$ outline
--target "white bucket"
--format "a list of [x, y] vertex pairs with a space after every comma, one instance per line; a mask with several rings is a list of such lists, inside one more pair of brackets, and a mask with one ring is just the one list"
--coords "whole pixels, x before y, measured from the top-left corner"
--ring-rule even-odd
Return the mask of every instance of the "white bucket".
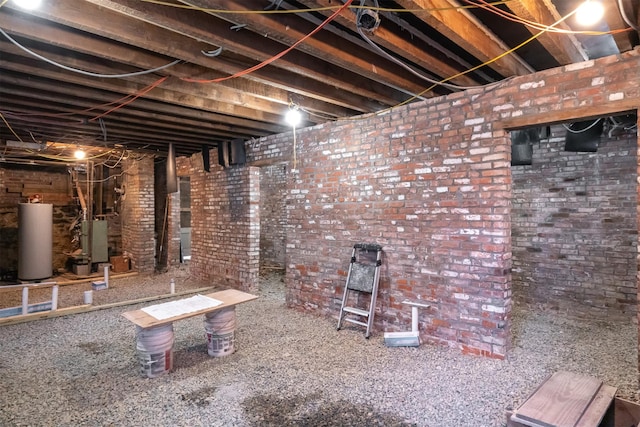
[[137, 327], [136, 338], [137, 339], [136, 346], [141, 375], [151, 378], [164, 374], [171, 371], [173, 367], [173, 347], [174, 341], [173, 324], [169, 324], [150, 328], [145, 328]]
[[207, 313], [204, 320], [207, 343], [208, 355], [215, 357], [220, 357], [232, 354], [235, 350], [235, 336], [236, 320], [235, 307], [230, 307], [210, 313]]

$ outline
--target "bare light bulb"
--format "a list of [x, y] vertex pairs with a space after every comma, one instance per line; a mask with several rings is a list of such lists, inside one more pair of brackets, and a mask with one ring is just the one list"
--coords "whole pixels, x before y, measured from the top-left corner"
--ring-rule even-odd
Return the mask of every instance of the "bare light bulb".
[[302, 116], [299, 110], [297, 109], [289, 109], [285, 115], [285, 119], [290, 126], [295, 127], [300, 124], [301, 120], [302, 120]]
[[74, 152], [74, 157], [79, 160], [81, 160], [85, 158], [86, 154], [83, 150], [79, 149]]
[[576, 12], [576, 21], [581, 25], [586, 27], [591, 26], [595, 24], [601, 20], [604, 15], [604, 8], [601, 2], [597, 0], [587, 0], [579, 6]]
[[14, 3], [18, 6], [24, 9], [31, 10], [33, 10], [39, 7], [41, 3], [41, 0], [14, 0]]

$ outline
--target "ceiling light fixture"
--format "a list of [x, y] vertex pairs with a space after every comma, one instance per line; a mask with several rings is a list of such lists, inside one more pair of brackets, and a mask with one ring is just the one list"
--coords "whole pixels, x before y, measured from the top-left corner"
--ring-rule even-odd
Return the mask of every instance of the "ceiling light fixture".
[[288, 124], [295, 128], [297, 126], [301, 123], [302, 119], [302, 115], [298, 108], [294, 106], [295, 107], [290, 107], [285, 116], [285, 119]]
[[580, 5], [576, 11], [576, 21], [581, 25], [586, 27], [591, 26], [597, 23], [601, 20], [604, 15], [604, 8], [601, 2], [597, 0], [587, 0]]
[[74, 157], [79, 160], [81, 160], [85, 158], [86, 156], [86, 152], [81, 149], [77, 149], [74, 153]]
[[297, 170], [297, 165], [296, 150], [297, 152], [296, 143], [296, 127], [301, 123], [302, 119], [302, 114], [297, 106], [292, 101], [289, 106], [289, 109], [286, 114], [285, 117], [286, 122], [292, 127], [293, 135], [293, 170]]
[[14, 0], [14, 3], [18, 6], [24, 9], [31, 10], [33, 10], [37, 8], [41, 5], [41, 0]]

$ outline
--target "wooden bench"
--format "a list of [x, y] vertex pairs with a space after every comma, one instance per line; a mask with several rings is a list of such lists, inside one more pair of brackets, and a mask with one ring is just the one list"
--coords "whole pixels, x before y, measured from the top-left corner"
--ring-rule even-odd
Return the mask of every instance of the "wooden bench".
[[614, 427], [614, 422], [614, 400], [616, 388], [604, 384], [599, 380], [593, 377], [566, 372], [558, 372], [553, 374], [542, 383], [527, 399], [523, 404], [507, 417], [507, 427]]

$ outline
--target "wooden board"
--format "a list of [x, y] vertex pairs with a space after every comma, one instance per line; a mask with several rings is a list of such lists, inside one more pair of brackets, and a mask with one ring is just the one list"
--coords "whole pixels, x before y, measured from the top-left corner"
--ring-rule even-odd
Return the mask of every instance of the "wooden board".
[[640, 425], [640, 405], [620, 398], [615, 398], [614, 403], [615, 413], [614, 420], [615, 420], [614, 427], [635, 427]]
[[229, 289], [208, 294], [206, 296], [223, 302], [223, 304], [214, 307], [183, 314], [166, 319], [159, 320], [141, 310], [130, 311], [122, 314], [124, 317], [138, 326], [145, 328], [171, 323], [175, 321], [211, 312], [253, 300], [258, 298], [258, 296], [233, 289]]
[[617, 389], [614, 387], [606, 385], [602, 385], [598, 392], [576, 425], [576, 427], [585, 427], [600, 426], [603, 419], [612, 405], [612, 402], [615, 396]]
[[[592, 377], [565, 372], [557, 372], [547, 379], [515, 412], [512, 419], [525, 425], [535, 427], [575, 427], [589, 407], [602, 386], [602, 381]], [[598, 423], [592, 426], [597, 427]]]
[[47, 311], [31, 313], [24, 315], [13, 316], [0, 319], [0, 326], [4, 326], [21, 323], [29, 321], [38, 320], [69, 315], [81, 313], [90, 310], [91, 305], [88, 304], [82, 305], [58, 309], [54, 311]]

